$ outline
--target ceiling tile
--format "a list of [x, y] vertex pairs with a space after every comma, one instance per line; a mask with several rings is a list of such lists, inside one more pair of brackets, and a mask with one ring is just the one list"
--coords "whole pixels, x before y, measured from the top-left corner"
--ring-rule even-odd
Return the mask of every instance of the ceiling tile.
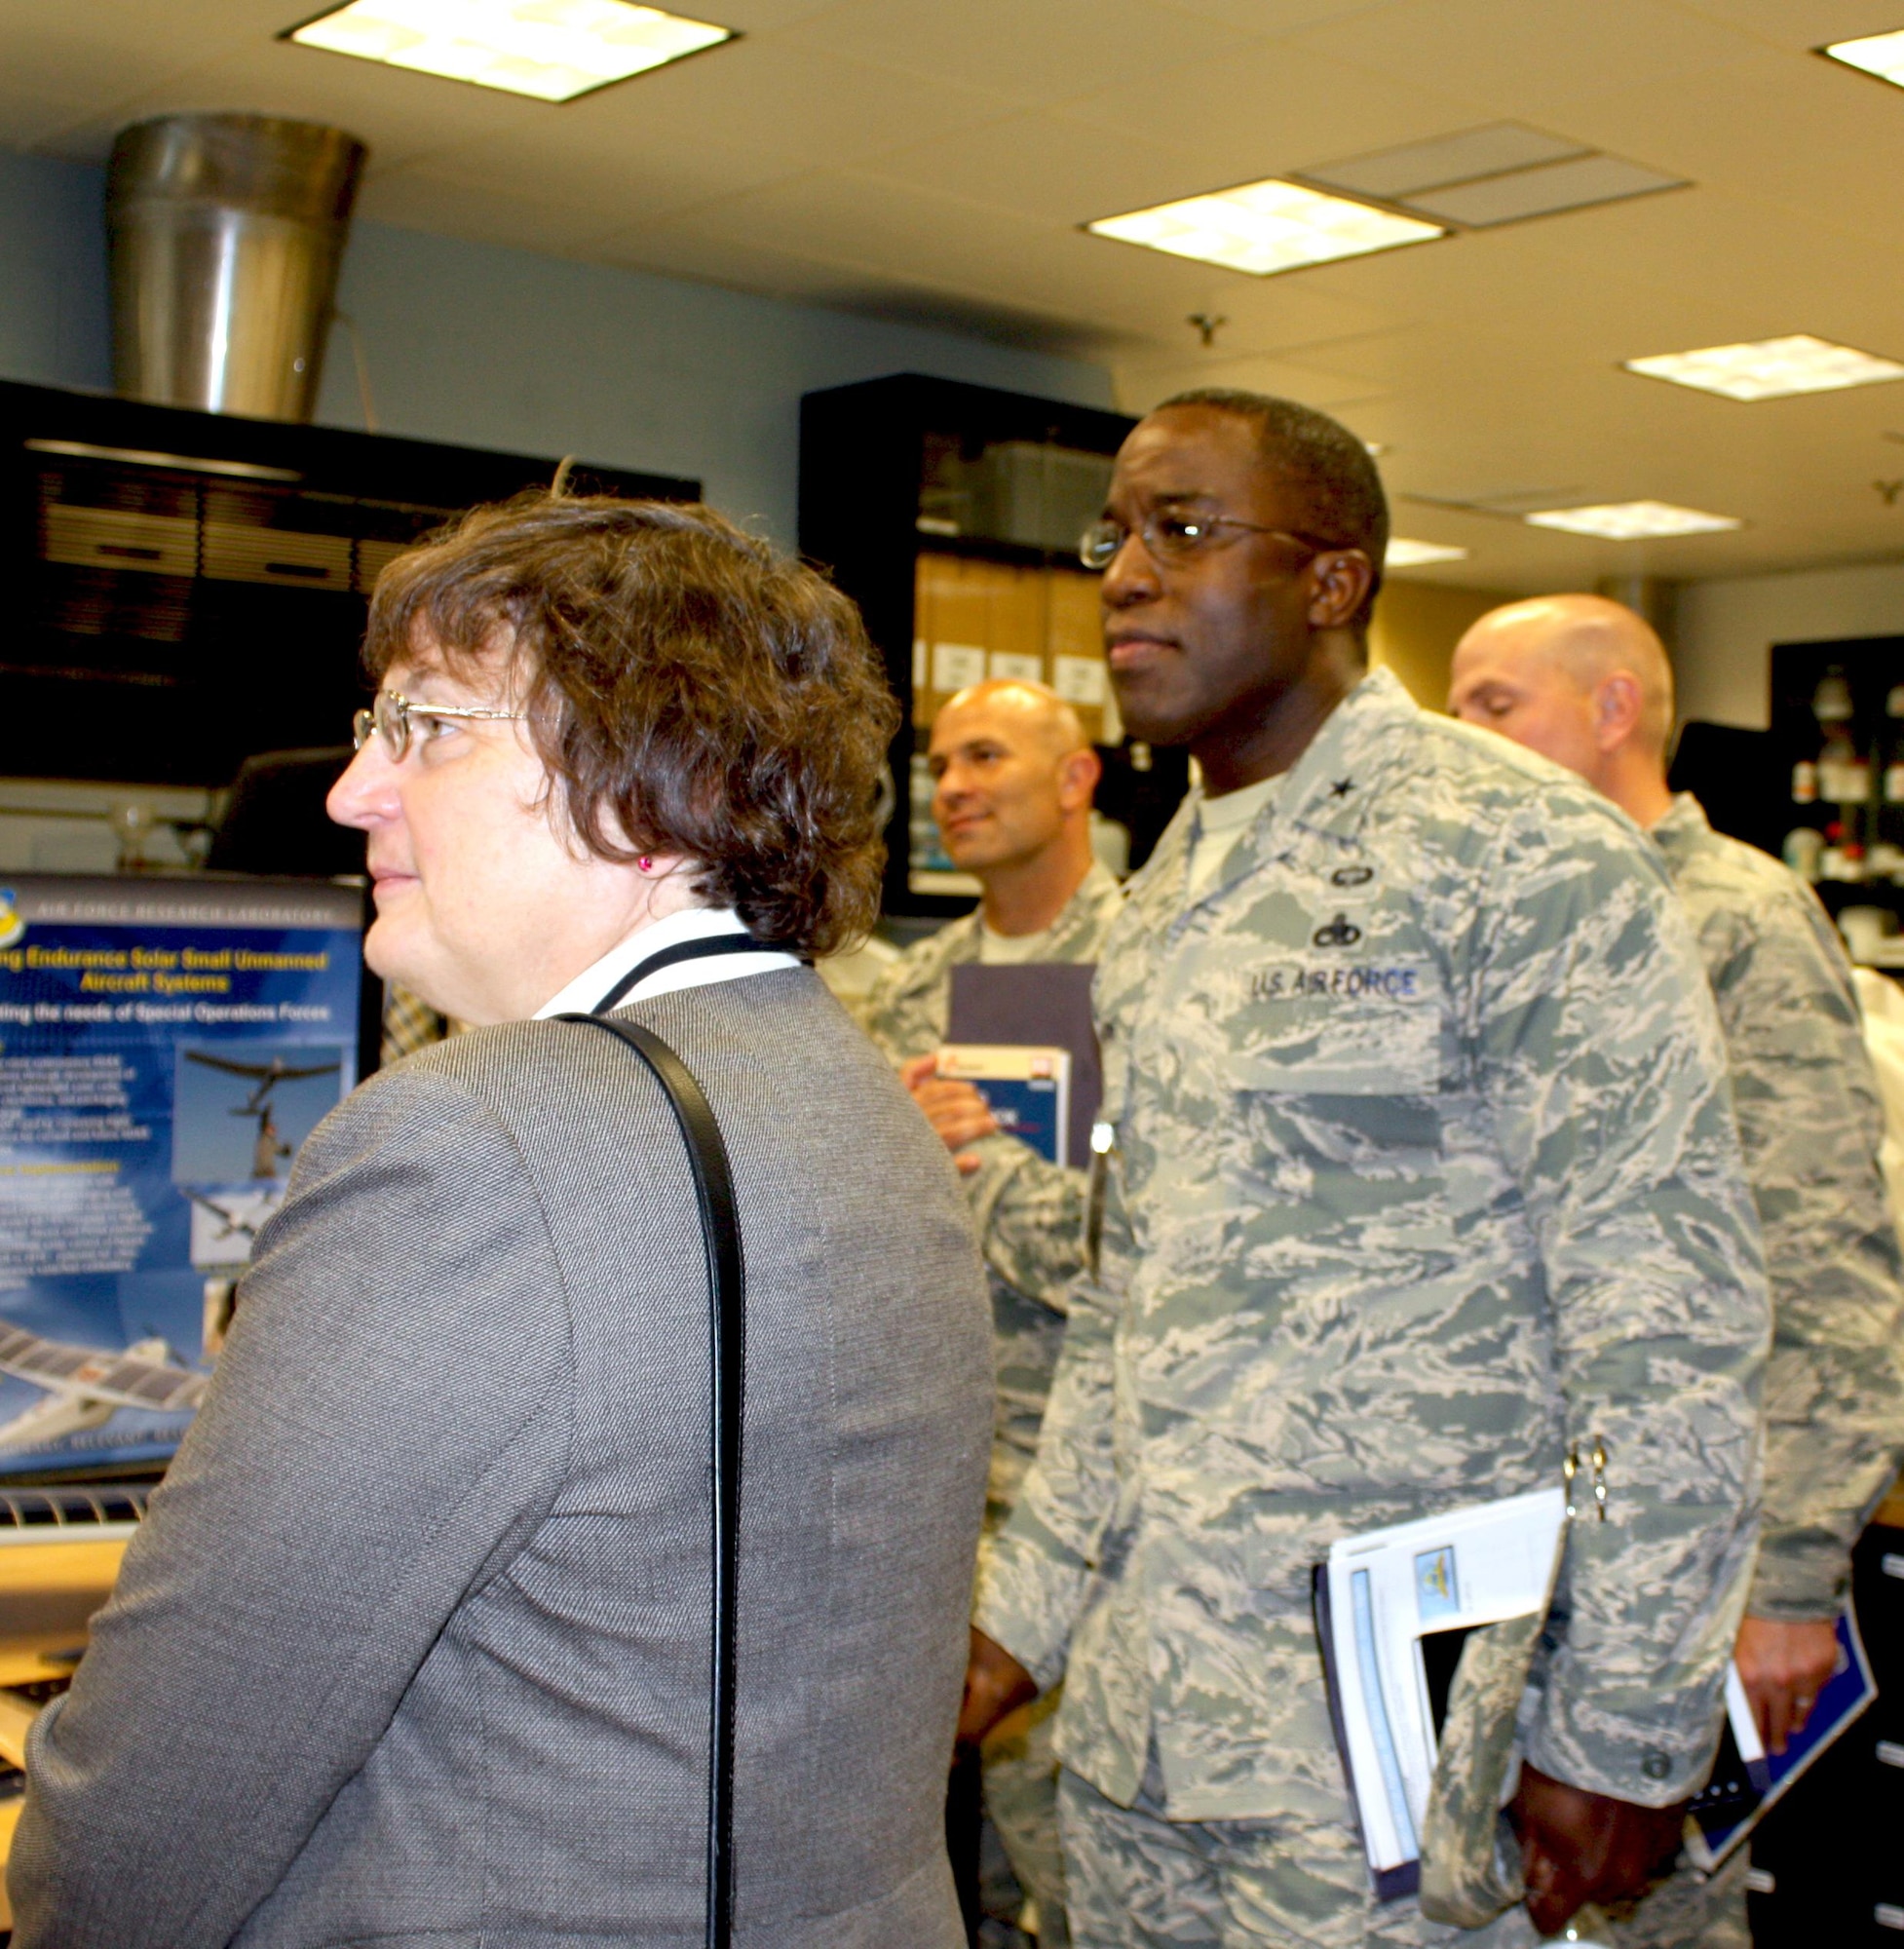
[[1259, 355], [1227, 356], [1218, 351], [1202, 354], [1179, 351], [1173, 358], [1148, 360], [1141, 357], [1123, 357], [1114, 363], [1118, 398], [1126, 411], [1143, 412], [1177, 393], [1208, 387], [1241, 389], [1288, 399], [1341, 415], [1353, 425], [1353, 405], [1371, 400], [1382, 391], [1362, 380]]
[[1580, 154], [1586, 145], [1516, 123], [1504, 121], [1304, 170], [1304, 179], [1352, 194], [1394, 200], [1425, 190], [1529, 168]]
[[1665, 0], [1392, 0], [1390, 5], [1295, 35], [1296, 44], [1417, 87], [1441, 91], [1573, 136], [1580, 133], [1556, 119], [1556, 106], [1578, 96], [1722, 64], [1751, 52], [1753, 43], [1727, 24]]
[[[1112, 365], [1130, 403], [1216, 377], [1318, 401], [1392, 449], [1381, 463], [1396, 492], [1440, 497], [1541, 490], [1554, 501], [1652, 497], [1734, 512], [1754, 524], [1740, 534], [1630, 549], [1531, 530], [1515, 520], [1400, 502], [1410, 529], [1471, 547], [1471, 559], [1435, 577], [1487, 588], [1576, 586], [1636, 564], [1690, 577], [1904, 553], [1904, 509], [1886, 510], [1870, 483], [1904, 472], [1887, 389], [1744, 405], [1656, 386], [1617, 370], [1622, 358], [1800, 330], [1902, 357], [1894, 269], [1904, 246], [1904, 95], [1814, 58], [1817, 41], [1904, 24], [1904, 0], [731, 0], [707, 11], [746, 36], [733, 46], [559, 109], [281, 45], [285, 0], [0, 0], [0, 141], [97, 157], [124, 122], [167, 109], [255, 109], [333, 122], [365, 135], [374, 150], [364, 214], [416, 229], [654, 270], [851, 311], [1077, 352]], [[1276, 279], [1252, 280], [1085, 236], [1076, 225], [1107, 212], [1502, 123], [1520, 121], [1697, 185]], [[1227, 319], [1205, 352], [1187, 315]]]
[[707, 207], [697, 213], [696, 226], [708, 235], [776, 249], [797, 237], [801, 254], [871, 272], [885, 272], [956, 289], [984, 288], [1004, 253], [1042, 239], [1043, 227], [1022, 216], [844, 172], [823, 170]]
[[1093, 125], [1047, 112], [1031, 111], [882, 153], [866, 167], [882, 178], [1014, 209], [1059, 224], [1079, 225], [1115, 209], [1132, 208], [1166, 198], [1181, 164], [1165, 152]]
[[63, 153], [105, 156], [118, 127], [158, 114], [239, 111], [323, 122], [346, 129], [370, 145], [372, 172], [447, 143], [505, 129], [542, 107], [508, 96], [267, 40], [185, 73], [154, 78], [148, 70], [139, 87], [62, 130], [57, 144]]
[[628, 146], [651, 154], [667, 143], [689, 152], [706, 144], [783, 173], [814, 167], [839, 165], [999, 119], [1011, 111], [1009, 102], [959, 85], [895, 75], [847, 57], [788, 45], [781, 37], [736, 43], [544, 114], [520, 129], [525, 145], [546, 145], [550, 154], [611, 160]]
[[1528, 170], [1515, 171], [1475, 182], [1453, 185], [1407, 198], [1405, 206], [1410, 210], [1474, 227], [1488, 227], [1691, 186], [1684, 180], [1606, 155], [1590, 155]]
[[1160, 69], [1211, 57], [1251, 42], [1238, 28], [1144, 0], [1042, 0], [1037, 6], [1011, 0], [851, 0], [792, 31], [790, 40], [940, 82], [953, 82], [1026, 103], [1048, 103], [1157, 74]]
[[530, 248], [557, 254], [576, 254], [627, 217], [627, 212], [590, 205], [568, 205], [542, 194], [527, 197], [513, 195], [491, 182], [476, 186], [462, 177], [442, 178], [425, 165], [387, 173], [367, 182], [358, 211], [363, 218], [402, 228], [518, 248]]
[[1784, 49], [1808, 50], [1829, 42], [1890, 30], [1901, 22], [1896, 0], [1678, 0], [1687, 10], [1709, 18]]
[[[1904, 201], [1875, 188], [1904, 176], [1904, 92], [1806, 54], [1762, 50], [1713, 75], [1637, 86], [1594, 99], [1582, 118], [1593, 140], [1706, 183], [1785, 206], [1807, 223], [1844, 234], [1864, 234], [1889, 250], [1904, 246]], [[1904, 24], [1904, 0], [1890, 1]]]
[[1169, 11], [1223, 22], [1252, 34], [1275, 37], [1325, 21], [1346, 18], [1383, 4], [1387, 0], [1164, 0]]
[[[491, 195], [523, 213], [543, 203], [576, 212], [591, 212], [597, 233], [652, 221], [760, 187], [795, 172], [705, 144], [689, 151], [670, 143], [633, 144], [599, 154], [558, 148], [553, 154], [533, 138], [508, 134], [486, 141], [433, 152], [398, 171], [374, 172], [372, 187], [391, 187], [416, 176], [428, 176], [442, 187], [460, 186], [471, 199]], [[540, 248], [532, 219], [516, 241], [526, 248]]]
[[1284, 44], [1241, 49], [1220, 58], [1201, 61], [1066, 104], [1063, 115], [1170, 154], [1175, 165], [1166, 197], [1230, 186], [1390, 144], [1438, 135], [1471, 125], [1476, 119], [1470, 102], [1356, 70], [1323, 54]]

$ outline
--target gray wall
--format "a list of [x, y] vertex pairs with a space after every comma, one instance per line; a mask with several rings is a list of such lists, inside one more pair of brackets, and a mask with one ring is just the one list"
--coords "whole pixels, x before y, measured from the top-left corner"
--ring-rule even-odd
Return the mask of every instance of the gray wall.
[[1682, 588], [1677, 601], [1674, 660], [1681, 716], [1763, 730], [1770, 722], [1770, 653], [1773, 643], [1904, 634], [1904, 564], [1871, 564], [1842, 568], [1709, 581]]
[[[806, 391], [909, 369], [1106, 407], [1113, 402], [1109, 370], [1081, 361], [1014, 350], [971, 338], [735, 293], [717, 287], [359, 222], [346, 258], [338, 304], [359, 323], [382, 431], [430, 439], [700, 477], [712, 503], [789, 545], [796, 536], [798, 400]], [[103, 388], [109, 384], [100, 169], [0, 152], [0, 378]], [[363, 423], [350, 342], [341, 330], [332, 334], [318, 419], [357, 429]]]

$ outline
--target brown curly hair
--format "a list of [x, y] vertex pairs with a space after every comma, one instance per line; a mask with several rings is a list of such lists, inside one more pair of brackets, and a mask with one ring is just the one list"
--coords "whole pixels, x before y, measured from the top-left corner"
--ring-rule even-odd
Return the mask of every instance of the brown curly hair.
[[624, 862], [650, 852], [680, 854], [693, 863], [695, 893], [711, 905], [734, 907], [755, 936], [811, 956], [832, 953], [865, 936], [877, 916], [884, 853], [878, 822], [878, 777], [900, 714], [855, 605], [818, 572], [776, 552], [704, 506], [534, 493], [476, 510], [384, 569], [373, 592], [363, 661], [374, 680], [404, 660], [504, 674], [580, 842], [599, 858]]

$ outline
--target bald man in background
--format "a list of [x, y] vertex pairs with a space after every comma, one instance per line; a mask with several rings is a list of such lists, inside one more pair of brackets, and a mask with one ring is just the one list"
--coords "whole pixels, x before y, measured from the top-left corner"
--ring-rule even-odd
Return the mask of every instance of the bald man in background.
[[[1898, 1467], [1904, 1397], [1897, 1349], [1904, 1286], [1878, 1157], [1884, 1131], [1881, 1096], [1863, 1043], [1847, 959], [1831, 922], [1808, 885], [1769, 855], [1713, 831], [1695, 798], [1667, 788], [1666, 756], [1674, 713], [1671, 669], [1657, 634], [1633, 611], [1597, 595], [1561, 595], [1515, 603], [1488, 613], [1466, 633], [1454, 654], [1449, 707], [1459, 718], [1493, 730], [1577, 773], [1625, 811], [1658, 845], [1695, 933], [1728, 1043], [1743, 1157], [1763, 1229], [1776, 1322], [1765, 1393], [1768, 1433], [1762, 1547], [1734, 1656], [1766, 1739], [1775, 1752], [1802, 1727], [1838, 1656], [1833, 1624], [1847, 1601], [1850, 1548]], [[1647, 1901], [1619, 1933], [1621, 1943], [1747, 1949], [1743, 1849], [1707, 1883], [1684, 1873]]]
[[[878, 980], [866, 1004], [865, 1023], [965, 1171], [993, 1294], [998, 1389], [986, 1525], [992, 1531], [1009, 1516], [1033, 1457], [1063, 1335], [1066, 1289], [1083, 1270], [1087, 1171], [1053, 1166], [998, 1127], [973, 1086], [935, 1075], [936, 1051], [946, 1040], [952, 968], [971, 963], [1092, 962], [1122, 899], [1118, 882], [1092, 856], [1088, 820], [1101, 766], [1073, 709], [1043, 684], [1011, 680], [980, 683], [950, 698], [933, 722], [930, 750], [935, 821], [952, 862], [981, 882], [981, 905], [915, 945]], [[1064, 1949], [1068, 1942], [1055, 1812], [1056, 1761], [1050, 1749], [1055, 1692], [1008, 1719], [985, 1740], [984, 1800], [1022, 1888], [1035, 1906], [1041, 1949]]]

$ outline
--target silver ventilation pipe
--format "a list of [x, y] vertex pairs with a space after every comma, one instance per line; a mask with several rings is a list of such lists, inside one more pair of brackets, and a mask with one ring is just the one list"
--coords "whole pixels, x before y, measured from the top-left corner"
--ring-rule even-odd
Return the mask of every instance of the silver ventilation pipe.
[[122, 395], [148, 401], [280, 420], [308, 421], [314, 411], [344, 241], [367, 150], [344, 131], [252, 114], [187, 114], [156, 118], [122, 130], [113, 147], [107, 185], [115, 386]]

